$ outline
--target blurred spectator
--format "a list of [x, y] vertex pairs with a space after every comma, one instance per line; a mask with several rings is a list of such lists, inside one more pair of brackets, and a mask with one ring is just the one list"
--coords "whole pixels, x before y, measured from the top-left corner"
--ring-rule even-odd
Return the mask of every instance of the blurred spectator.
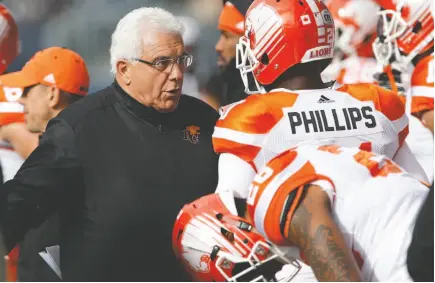
[[201, 88], [200, 90], [201, 94], [201, 99], [217, 110], [219, 110], [219, 107], [224, 104], [223, 103], [222, 98], [223, 98], [224, 84], [223, 78], [221, 74], [213, 74], [209, 79]]
[[[65, 48], [53, 47], [36, 53], [34, 57], [25, 65], [22, 71], [8, 74], [0, 77], [3, 84], [7, 87], [25, 89], [19, 101], [24, 105], [26, 116], [26, 124], [28, 131], [36, 133], [43, 133], [49, 120], [55, 117], [64, 109], [87, 94], [89, 86], [89, 76], [84, 60], [76, 53]], [[50, 246], [59, 245], [59, 215], [55, 214], [46, 221], [42, 225], [31, 230], [26, 234], [24, 240], [20, 244], [18, 275], [19, 281], [35, 281], [42, 282], [61, 281], [40, 256], [39, 252]], [[11, 139], [16, 135], [15, 129], [5, 125], [1, 130], [1, 135]], [[23, 146], [30, 146], [34, 148], [38, 145], [25, 140]]]
[[199, 98], [199, 86], [197, 78], [195, 75], [195, 70], [197, 50], [197, 42], [199, 38], [200, 32], [199, 23], [193, 18], [185, 16], [180, 16], [176, 18], [182, 23], [184, 28], [183, 37], [184, 44], [186, 53], [194, 55], [194, 59], [191, 66], [187, 69], [184, 75], [183, 87], [182, 89], [183, 93]]
[[217, 63], [222, 72], [222, 75], [224, 83], [224, 89], [222, 93], [221, 105], [225, 105], [239, 101], [246, 98], [245, 88], [242, 81], [239, 70], [236, 67], [236, 45], [243, 34], [244, 24], [244, 18], [251, 1], [247, 0], [223, 0], [224, 5], [219, 20], [218, 28], [221, 32], [221, 36], [216, 44], [215, 48], [218, 55], [218, 59]]

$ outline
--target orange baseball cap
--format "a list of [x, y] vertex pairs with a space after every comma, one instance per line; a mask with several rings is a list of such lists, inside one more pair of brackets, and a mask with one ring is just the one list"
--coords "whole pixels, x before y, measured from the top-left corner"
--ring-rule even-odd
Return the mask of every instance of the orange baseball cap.
[[18, 28], [9, 10], [4, 6], [0, 4], [0, 74], [2, 74], [12, 62], [20, 53], [20, 45], [19, 41]]
[[37, 52], [25, 65], [20, 71], [0, 76], [0, 83], [5, 86], [12, 87], [25, 88], [33, 85], [40, 84], [51, 86], [55, 86], [61, 90], [72, 94], [81, 95], [86, 95], [88, 92], [90, 79], [86, 65], [84, 61], [80, 55], [68, 49], [60, 47], [51, 47]]
[[249, 7], [251, 1], [245, 0], [224, 0], [224, 6], [219, 18], [218, 29], [222, 31], [227, 31], [231, 32], [235, 34], [242, 35], [244, 34], [244, 21], [245, 15]]

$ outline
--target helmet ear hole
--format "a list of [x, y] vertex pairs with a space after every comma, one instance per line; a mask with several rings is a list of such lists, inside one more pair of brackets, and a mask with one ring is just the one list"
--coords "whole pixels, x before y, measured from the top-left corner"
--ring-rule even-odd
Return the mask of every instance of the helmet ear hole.
[[269, 63], [269, 58], [267, 54], [265, 52], [261, 57], [260, 62], [264, 65], [268, 65]]

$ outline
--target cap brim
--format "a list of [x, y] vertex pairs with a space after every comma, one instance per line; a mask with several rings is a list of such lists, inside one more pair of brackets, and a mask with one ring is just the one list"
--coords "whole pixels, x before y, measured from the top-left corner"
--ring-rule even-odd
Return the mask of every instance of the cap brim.
[[25, 88], [39, 83], [39, 81], [25, 74], [21, 71], [17, 71], [19, 72], [15, 72], [3, 75], [0, 76], [0, 84], [5, 85], [3, 86], [14, 87]]

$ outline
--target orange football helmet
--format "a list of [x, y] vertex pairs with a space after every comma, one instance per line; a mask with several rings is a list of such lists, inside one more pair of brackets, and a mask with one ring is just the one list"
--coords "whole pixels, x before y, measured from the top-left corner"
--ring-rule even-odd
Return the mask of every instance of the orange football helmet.
[[327, 6], [335, 22], [336, 34], [335, 47], [337, 48], [346, 55], [356, 55], [364, 57], [372, 57], [373, 55], [372, 45], [376, 37], [376, 29], [378, 17], [376, 13], [380, 8], [378, 4], [373, 0], [335, 0], [327, 2]]
[[387, 66], [393, 60], [400, 69], [404, 71], [415, 57], [429, 49], [433, 48], [434, 32], [434, 21], [432, 7], [432, 0], [377, 0], [383, 9], [378, 13], [380, 16], [378, 24], [378, 37], [373, 45], [373, 50], [377, 59], [382, 65]]
[[[248, 9], [245, 19], [244, 35], [240, 39], [237, 45], [236, 65], [240, 72], [245, 88], [245, 92], [249, 94], [256, 93], [265, 93], [264, 88], [260, 85], [269, 85], [288, 69], [297, 64], [333, 58], [334, 35], [334, 23], [331, 15], [324, 3], [318, 0], [255, 0]], [[256, 89], [250, 90], [248, 83], [248, 77], [252, 72]]]
[[20, 45], [17, 25], [12, 16], [9, 10], [4, 6], [0, 4], [0, 74], [2, 74], [12, 62], [20, 53]]
[[268, 281], [272, 279], [283, 282], [291, 280], [301, 267], [297, 261], [286, 258], [278, 248], [270, 244], [259, 234], [254, 231], [252, 225], [245, 220], [237, 216], [232, 193], [220, 193], [205, 196], [183, 207], [178, 216], [173, 228], [172, 240], [175, 253], [195, 281], [206, 282], [241, 281], [245, 282], [252, 281]]

